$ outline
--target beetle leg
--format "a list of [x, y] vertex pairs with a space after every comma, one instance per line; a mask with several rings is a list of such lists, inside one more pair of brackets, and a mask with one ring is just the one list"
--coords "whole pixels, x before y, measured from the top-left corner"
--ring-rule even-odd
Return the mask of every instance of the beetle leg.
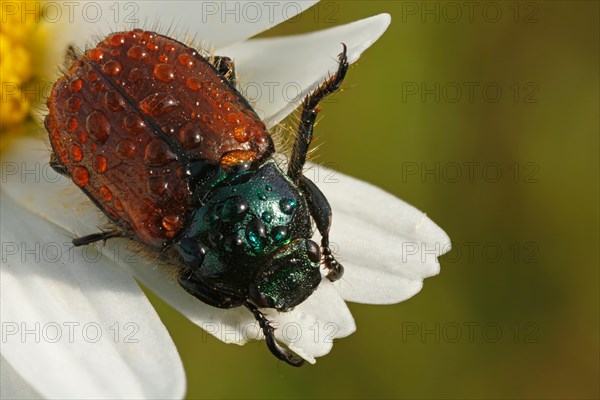
[[262, 312], [253, 304], [246, 301], [245, 305], [253, 314], [263, 331], [267, 345], [272, 354], [279, 359], [295, 367], [299, 367], [304, 364], [304, 360], [296, 357], [277, 342], [274, 333], [274, 329], [271, 325], [270, 322]]
[[336, 260], [332, 253], [329, 243], [329, 233], [332, 221], [332, 211], [328, 201], [325, 196], [311, 180], [302, 175], [299, 180], [299, 186], [306, 198], [309, 209], [312, 216], [319, 231], [322, 236], [321, 244], [325, 267], [329, 270], [327, 277], [332, 282], [338, 280], [343, 276], [344, 270], [343, 266]]
[[56, 157], [55, 154], [52, 153], [50, 157], [49, 165], [54, 171], [66, 177], [70, 177], [67, 169], [61, 164], [60, 163]]
[[236, 85], [236, 81], [235, 66], [233, 61], [229, 57], [221, 56], [213, 56], [213, 64], [216, 69], [221, 76], [226, 79], [235, 87]]
[[75, 247], [86, 245], [96, 242], [101, 241], [105, 241], [109, 239], [123, 236], [122, 232], [116, 231], [109, 231], [105, 232], [101, 232], [80, 237], [73, 239], [72, 242]]
[[64, 59], [65, 64], [69, 65], [80, 58], [80, 56], [74, 46], [70, 45], [69, 45], [65, 54]]
[[347, 58], [347, 46], [342, 43], [343, 47], [343, 51], [339, 55], [339, 64], [337, 72], [317, 88], [313, 93], [306, 97], [303, 103], [303, 109], [301, 119], [298, 130], [298, 135], [293, 150], [290, 163], [288, 169], [288, 175], [292, 181], [297, 183], [302, 173], [308, 151], [313, 137], [313, 133], [316, 117], [319, 111], [318, 103], [328, 95], [338, 90], [341, 84], [344, 79], [349, 66]]

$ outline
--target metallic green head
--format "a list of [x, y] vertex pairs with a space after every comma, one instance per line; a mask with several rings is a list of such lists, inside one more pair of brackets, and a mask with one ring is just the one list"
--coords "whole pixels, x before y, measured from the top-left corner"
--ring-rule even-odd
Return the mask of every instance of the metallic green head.
[[309, 239], [299, 239], [294, 240], [274, 253], [270, 259], [259, 268], [256, 275], [249, 288], [249, 299], [259, 307], [274, 308], [282, 311], [286, 311], [301, 303], [312, 294], [321, 281], [320, 266], [320, 250], [318, 245]]

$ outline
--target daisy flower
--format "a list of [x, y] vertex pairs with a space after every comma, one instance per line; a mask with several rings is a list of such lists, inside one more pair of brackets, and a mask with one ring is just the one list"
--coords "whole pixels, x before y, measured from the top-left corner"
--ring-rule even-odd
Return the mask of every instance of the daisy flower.
[[[47, 143], [38, 139], [20, 139], [2, 154], [1, 221], [1, 376], [2, 398], [183, 398], [186, 386], [184, 369], [171, 337], [137, 283], [141, 282], [194, 323], [224, 342], [239, 344], [263, 338], [257, 323], [246, 308], [219, 309], [206, 305], [180, 288], [169, 267], [132, 248], [128, 239], [111, 239], [104, 245], [73, 248], [69, 239], [95, 232], [108, 221], [75, 185], [49, 168]], [[120, 25], [133, 23], [143, 27], [146, 20], [172, 25], [171, 32], [188, 32], [182, 40], [200, 39], [217, 54], [234, 59], [241, 93], [265, 90], [251, 99], [257, 112], [271, 129], [295, 109], [306, 95], [337, 69], [337, 58], [342, 42], [348, 46], [348, 60], [352, 63], [383, 34], [390, 22], [389, 15], [383, 14], [317, 32], [287, 37], [253, 39], [249, 38], [307, 9], [316, 1], [284, 2], [252, 2], [254, 9], [244, 9], [246, 3], [202, 2], [77, 3], [74, 9], [62, 9], [62, 18], [49, 22], [51, 9], [41, 6], [44, 28], [50, 36], [46, 68], [56, 69], [69, 43], [83, 48], [94, 35], [113, 32], [117, 12]], [[345, 301], [373, 304], [392, 304], [408, 299], [421, 290], [423, 279], [439, 272], [438, 256], [450, 249], [448, 236], [424, 213], [372, 185], [336, 172], [336, 181], [316, 183], [331, 203], [334, 215], [331, 236], [346, 270], [342, 280], [331, 283], [325, 278], [311, 297], [288, 313], [264, 310], [275, 326], [277, 339], [310, 363], [332, 350], [332, 339], [348, 336], [357, 328]], [[267, 90], [292, 84], [299, 89], [293, 96], [283, 90]], [[324, 176], [335, 172], [314, 164], [310, 166]], [[316, 326], [323, 331], [320, 335], [311, 334]], [[2, 60], [10, 55], [2, 48]]]

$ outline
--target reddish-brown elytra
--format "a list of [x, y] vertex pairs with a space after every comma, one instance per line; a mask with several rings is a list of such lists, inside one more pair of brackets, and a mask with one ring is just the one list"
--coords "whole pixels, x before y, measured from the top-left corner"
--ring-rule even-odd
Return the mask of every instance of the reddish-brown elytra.
[[[81, 56], [70, 50], [72, 62], [66, 74], [55, 83], [48, 101], [49, 113], [45, 121], [53, 150], [51, 165], [78, 185], [115, 224], [114, 229], [74, 239], [73, 243], [78, 246], [115, 237], [126, 237], [137, 241], [179, 267], [179, 282], [184, 289], [207, 304], [220, 308], [247, 307], [259, 322], [273, 355], [297, 367], [303, 363], [275, 341], [273, 327], [258, 307], [286, 311], [299, 304], [311, 295], [321, 281], [320, 264], [328, 270], [327, 278], [333, 281], [341, 277], [344, 268], [333, 257], [329, 244], [331, 209], [325, 197], [312, 182], [301, 174], [311, 142], [319, 101], [340, 87], [348, 68], [345, 45], [337, 72], [305, 99], [296, 143], [286, 172], [270, 157], [275, 148], [265, 125], [235, 87], [235, 74], [232, 59], [215, 56], [208, 57], [173, 39], [151, 32], [136, 29], [112, 34]], [[322, 236], [321, 247], [312, 241], [311, 217]]]
[[[258, 162], [273, 151], [272, 142], [265, 126], [246, 101], [227, 80], [221, 77], [213, 65], [193, 49], [168, 37], [137, 29], [131, 31], [112, 34], [72, 64], [67, 74], [56, 82], [48, 101], [49, 113], [46, 124], [55, 154], [74, 181], [103, 209], [113, 210], [107, 215], [134, 233], [138, 240], [154, 248], [160, 248], [178, 234], [181, 224], [190, 205], [190, 191], [185, 181], [177, 176], [180, 163], [195, 158], [229, 167], [245, 161]], [[114, 207], [117, 200], [122, 207]]]

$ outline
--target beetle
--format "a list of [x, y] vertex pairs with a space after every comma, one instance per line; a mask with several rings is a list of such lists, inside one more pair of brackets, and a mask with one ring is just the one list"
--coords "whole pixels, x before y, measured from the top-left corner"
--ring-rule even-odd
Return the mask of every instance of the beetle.
[[[273, 327], [260, 308], [288, 311], [308, 298], [321, 282], [321, 264], [332, 282], [342, 277], [343, 267], [333, 256], [329, 242], [332, 211], [323, 193], [302, 172], [311, 142], [319, 101], [339, 89], [349, 67], [346, 45], [339, 56], [338, 70], [303, 100], [298, 133], [286, 172], [273, 158], [275, 148], [266, 126], [236, 87], [235, 65], [230, 58], [205, 54], [172, 38], [153, 32], [136, 29], [111, 34], [81, 55], [71, 47], [67, 56], [71, 63], [67, 72], [54, 83], [47, 103], [49, 112], [44, 121], [52, 147], [50, 166], [71, 179], [115, 224], [110, 230], [76, 238], [72, 242], [77, 247], [120, 236], [134, 240], [179, 267], [178, 281], [185, 290], [203, 302], [218, 308], [246, 307], [258, 321], [270, 350], [276, 357], [294, 366], [302, 366], [302, 360], [276, 341]], [[322, 237], [320, 246], [311, 240], [313, 220]]]

